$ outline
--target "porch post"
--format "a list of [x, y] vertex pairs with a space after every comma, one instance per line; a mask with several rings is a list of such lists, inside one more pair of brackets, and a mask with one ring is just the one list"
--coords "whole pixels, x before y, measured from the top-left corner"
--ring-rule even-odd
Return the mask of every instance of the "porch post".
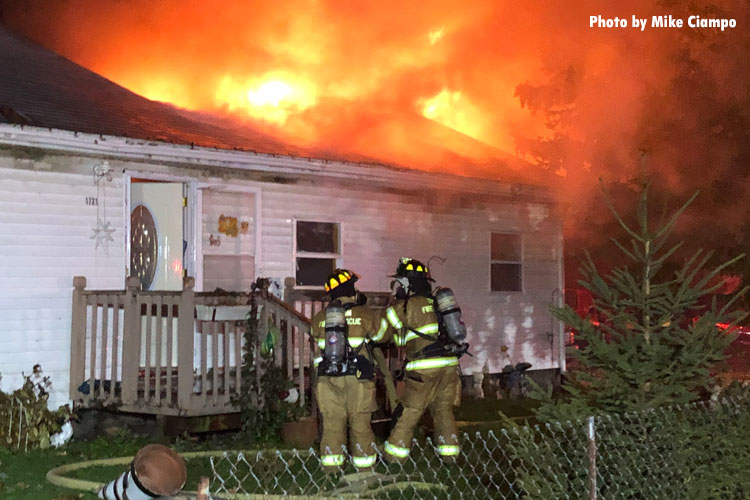
[[194, 277], [185, 277], [183, 281], [183, 290], [180, 297], [178, 316], [178, 361], [177, 370], [178, 374], [177, 387], [177, 404], [181, 413], [189, 410], [193, 386], [194, 337], [195, 331], [194, 318], [195, 304], [194, 289], [195, 281]]
[[131, 276], [126, 279], [126, 288], [123, 307], [123, 335], [122, 358], [122, 385], [121, 398], [123, 404], [133, 404], [137, 401], [138, 381], [138, 374], [140, 362], [141, 312], [138, 304], [137, 295], [140, 284], [139, 278]]
[[[78, 388], [85, 378], [85, 353], [86, 331], [85, 327], [86, 323], [86, 306], [83, 293], [88, 280], [83, 276], [74, 276], [73, 281], [72, 305], [71, 332], [70, 371], [69, 378], [69, 396], [73, 401], [79, 397]], [[90, 391], [93, 393], [93, 386]]]
[[293, 306], [292, 302], [293, 302], [294, 287], [296, 283], [296, 279], [293, 277], [286, 277], [284, 280], [284, 284], [283, 301]]

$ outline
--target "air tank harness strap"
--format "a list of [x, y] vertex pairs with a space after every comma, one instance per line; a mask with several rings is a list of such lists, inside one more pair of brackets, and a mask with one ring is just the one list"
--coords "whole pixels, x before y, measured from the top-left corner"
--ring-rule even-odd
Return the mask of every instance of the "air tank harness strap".
[[412, 359], [423, 359], [448, 356], [455, 355], [451, 350], [447, 348], [446, 343], [442, 340], [438, 340], [426, 346], [415, 354]]
[[[358, 378], [366, 379], [370, 380], [374, 378], [374, 366], [371, 360], [375, 360], [372, 347], [370, 335], [365, 334], [364, 340], [355, 349], [350, 346], [348, 338], [348, 328], [347, 330], [347, 346], [354, 351], [351, 355], [351, 357], [354, 361], [355, 373]], [[350, 302], [343, 305], [346, 312], [358, 305], [357, 303]], [[365, 347], [369, 356], [369, 359], [359, 355], [363, 346]]]
[[446, 342], [443, 336], [435, 337], [425, 334], [407, 325], [406, 328], [421, 338], [433, 342], [426, 346], [415, 354], [413, 359], [420, 359], [434, 357], [448, 356], [452, 353], [446, 348]]
[[437, 338], [425, 334], [407, 325], [404, 327], [419, 337], [426, 340], [434, 342], [427, 346], [415, 354], [415, 359], [440, 356], [455, 356], [459, 357], [465, 354], [472, 355], [468, 351], [468, 344], [460, 345], [454, 343], [450, 339], [443, 331], [443, 325], [439, 314], [438, 317], [440, 329]]
[[[356, 368], [356, 375], [359, 380], [373, 380], [375, 377], [375, 367], [374, 362], [375, 358], [369, 335], [366, 335], [364, 340], [356, 350], [355, 353], [355, 360], [354, 364]], [[359, 355], [363, 345], [364, 345], [370, 358]]]
[[[352, 351], [350, 354], [350, 359], [354, 361], [349, 365], [353, 367], [353, 374], [357, 376], [358, 379], [363, 379], [370, 380], [375, 378], [374, 366], [371, 360], [374, 360], [370, 336], [366, 334], [362, 342], [356, 348], [352, 348], [349, 344], [348, 339], [348, 329], [347, 332], [347, 344]], [[358, 305], [355, 303], [348, 303], [343, 306], [347, 312], [349, 310]], [[359, 356], [363, 347], [365, 347], [369, 356], [369, 360], [363, 356]]]
[[[432, 343], [426, 346], [416, 353], [410, 361], [405, 360], [402, 368], [396, 371], [393, 377], [397, 380], [403, 380], [409, 371], [414, 371], [441, 367], [458, 365], [458, 359], [452, 351], [447, 348], [445, 341], [442, 336], [437, 338], [425, 334], [405, 324], [405, 328], [412, 332], [419, 337]], [[408, 375], [409, 378], [415, 378], [415, 375]]]

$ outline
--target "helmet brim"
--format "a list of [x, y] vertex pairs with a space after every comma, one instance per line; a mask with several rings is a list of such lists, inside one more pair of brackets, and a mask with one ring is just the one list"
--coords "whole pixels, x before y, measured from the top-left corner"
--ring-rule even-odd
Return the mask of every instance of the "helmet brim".
[[359, 280], [359, 276], [353, 273], [352, 272], [352, 277], [348, 280], [331, 289], [327, 290], [326, 291], [324, 287], [324, 292], [328, 297], [342, 286], [346, 285], [346, 284], [351, 282], [352, 286]]
[[[399, 278], [403, 277], [408, 279], [412, 279], [416, 277], [409, 278], [409, 277], [396, 274], [392, 274], [394, 275], [388, 275], [388, 277], [395, 278]], [[421, 278], [426, 279], [426, 280], [431, 282], [435, 282], [434, 278], [422, 276]], [[421, 277], [417, 277], [415, 278], [419, 278]]]

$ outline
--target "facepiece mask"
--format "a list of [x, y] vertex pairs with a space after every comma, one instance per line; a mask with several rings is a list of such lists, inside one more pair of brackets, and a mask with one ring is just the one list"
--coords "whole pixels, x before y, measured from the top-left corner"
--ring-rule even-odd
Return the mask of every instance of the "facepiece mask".
[[404, 299], [408, 296], [409, 286], [409, 282], [408, 278], [402, 277], [398, 277], [391, 282], [391, 292], [394, 297], [399, 300]]

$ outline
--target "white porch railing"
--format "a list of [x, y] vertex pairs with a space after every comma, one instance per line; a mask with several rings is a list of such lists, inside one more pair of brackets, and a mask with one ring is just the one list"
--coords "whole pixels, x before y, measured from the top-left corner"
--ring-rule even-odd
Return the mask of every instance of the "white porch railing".
[[126, 290], [86, 290], [86, 278], [78, 276], [73, 279], [70, 379], [70, 396], [79, 406], [115, 406], [122, 411], [168, 415], [192, 416], [236, 412], [230, 400], [239, 394], [245, 326], [251, 300], [255, 300], [261, 314], [257, 338], [261, 341], [272, 327], [277, 333], [276, 362], [299, 387], [300, 404], [305, 405], [305, 388], [309, 387], [312, 370], [311, 346], [307, 336], [309, 320], [290, 306], [265, 293], [195, 293], [193, 278], [185, 278], [183, 291], [141, 292], [137, 278], [128, 278]]

